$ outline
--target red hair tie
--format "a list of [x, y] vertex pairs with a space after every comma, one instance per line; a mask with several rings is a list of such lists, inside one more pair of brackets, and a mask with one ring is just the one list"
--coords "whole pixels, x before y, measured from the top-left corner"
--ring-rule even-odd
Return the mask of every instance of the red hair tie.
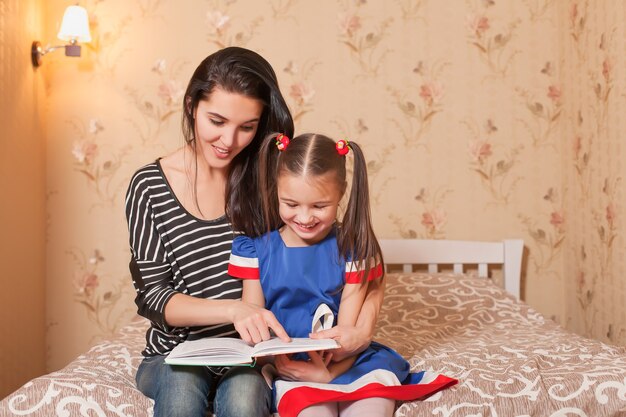
[[343, 139], [336, 142], [336, 149], [338, 153], [342, 156], [345, 156], [349, 151], [349, 142]]
[[284, 151], [287, 147], [289, 145], [290, 141], [289, 137], [283, 134], [279, 134], [276, 138], [276, 145], [279, 151]]

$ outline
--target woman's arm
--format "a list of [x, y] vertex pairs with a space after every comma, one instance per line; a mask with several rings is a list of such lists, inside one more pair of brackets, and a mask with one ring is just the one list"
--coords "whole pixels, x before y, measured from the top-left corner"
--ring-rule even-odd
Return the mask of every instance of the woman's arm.
[[289, 337], [272, 312], [265, 309], [255, 302], [242, 300], [210, 300], [193, 297], [180, 293], [176, 293], [165, 306], [165, 321], [172, 326], [199, 326], [232, 322], [244, 341], [251, 343], [257, 343], [270, 338], [269, 328], [273, 330], [278, 337], [285, 341], [290, 341]]
[[168, 331], [170, 327], [178, 327], [201, 326], [225, 323], [233, 323], [243, 339], [249, 342], [258, 342], [269, 336], [268, 328], [273, 329], [276, 335], [287, 342], [289, 338], [272, 313], [256, 305], [237, 300], [211, 300], [193, 297], [181, 293], [174, 289], [173, 274], [170, 264], [165, 261], [165, 246], [160, 238], [159, 232], [154, 222], [154, 213], [148, 197], [150, 192], [144, 173], [138, 173], [132, 178], [126, 197], [126, 216], [129, 228], [129, 238], [132, 256], [129, 266], [134, 286], [137, 293], [135, 299], [139, 314], [149, 319], [163, 330]]

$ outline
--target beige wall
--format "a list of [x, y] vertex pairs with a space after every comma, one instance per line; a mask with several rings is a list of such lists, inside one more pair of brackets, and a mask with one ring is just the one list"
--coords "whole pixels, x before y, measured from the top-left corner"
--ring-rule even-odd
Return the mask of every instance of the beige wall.
[[[303, 0], [188, 0], [181, 2], [158, 0], [83, 1], [91, 16], [93, 41], [80, 59], [67, 59], [57, 52], [45, 61], [47, 157], [48, 256], [46, 308], [48, 369], [59, 368], [96, 341], [115, 332], [134, 313], [133, 294], [127, 269], [128, 253], [123, 203], [125, 189], [134, 169], [180, 146], [180, 99], [188, 78], [200, 59], [223, 46], [234, 44], [259, 50], [273, 64], [296, 119], [298, 132], [315, 131], [360, 142], [369, 160], [375, 224], [379, 237], [417, 237], [484, 240], [522, 237], [528, 252], [523, 296], [530, 305], [578, 333], [625, 345], [625, 246], [623, 233], [625, 152], [622, 142], [626, 93], [624, 63], [626, 7], [621, 0], [574, 1], [395, 0], [379, 1], [345, 0], [314, 2]], [[46, 3], [46, 39], [52, 39], [67, 1], [53, 0]]]
[[0, 213], [0, 261], [2, 290], [0, 294], [0, 352], [0, 399], [11, 392], [27, 380], [45, 371], [45, 280], [44, 240], [45, 218], [45, 160], [43, 119], [44, 91], [39, 75], [32, 67], [29, 53], [31, 42], [42, 35], [42, 0], [0, 0], [0, 193], [1, 197]]

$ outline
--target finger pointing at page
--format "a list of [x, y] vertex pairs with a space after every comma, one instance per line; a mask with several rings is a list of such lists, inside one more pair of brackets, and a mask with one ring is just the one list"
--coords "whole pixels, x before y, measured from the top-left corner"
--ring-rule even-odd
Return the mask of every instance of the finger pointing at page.
[[282, 326], [275, 317], [273, 313], [266, 309], [267, 314], [265, 318], [268, 327], [271, 328], [277, 337], [286, 342], [290, 342], [290, 338]]

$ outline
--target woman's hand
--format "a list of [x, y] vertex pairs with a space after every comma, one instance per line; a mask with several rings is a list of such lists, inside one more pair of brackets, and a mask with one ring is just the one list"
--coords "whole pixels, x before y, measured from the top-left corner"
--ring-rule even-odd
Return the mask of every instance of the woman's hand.
[[276, 355], [274, 364], [281, 378], [294, 381], [326, 383], [330, 382], [333, 378], [327, 366], [334, 355], [329, 353], [325, 355], [315, 352], [308, 352], [311, 361], [295, 361], [290, 359], [288, 355]]
[[314, 339], [334, 339], [339, 343], [340, 348], [333, 350], [333, 361], [338, 362], [349, 357], [357, 355], [366, 349], [371, 342], [371, 335], [363, 329], [357, 326], [339, 325], [330, 329], [312, 333], [309, 336]]
[[271, 311], [265, 309], [253, 304], [242, 301], [235, 304], [232, 308], [231, 317], [235, 328], [243, 340], [250, 344], [255, 344], [265, 340], [269, 340], [271, 336], [269, 330], [272, 329], [275, 335], [285, 342], [289, 342], [290, 338], [282, 326]]

